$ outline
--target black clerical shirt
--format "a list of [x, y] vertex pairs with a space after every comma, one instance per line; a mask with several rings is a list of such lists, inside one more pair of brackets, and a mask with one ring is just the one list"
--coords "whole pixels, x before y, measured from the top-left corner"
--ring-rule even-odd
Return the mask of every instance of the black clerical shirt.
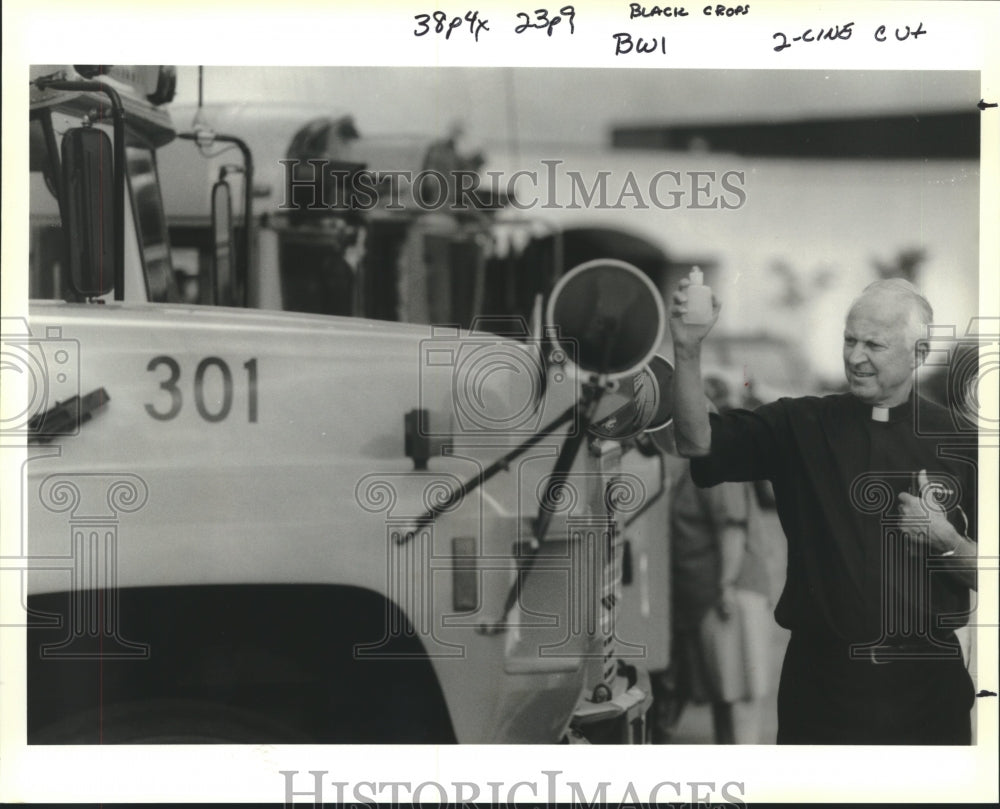
[[921, 527], [901, 523], [896, 495], [909, 489], [921, 469], [943, 487], [950, 521], [962, 535], [975, 539], [975, 436], [957, 431], [947, 410], [918, 398], [879, 414], [885, 421], [873, 420], [873, 408], [849, 394], [779, 400], [752, 411], [736, 410], [711, 415], [711, 454], [691, 460], [692, 477], [698, 486], [711, 486], [724, 481], [769, 480], [773, 483], [778, 514], [789, 544], [786, 586], [774, 613], [779, 624], [789, 629], [828, 636], [850, 643], [877, 643], [881, 638], [928, 639], [954, 644], [953, 628], [965, 624], [969, 591], [941, 569], [952, 560], [936, 558], [934, 552], [915, 555], [903, 534]]

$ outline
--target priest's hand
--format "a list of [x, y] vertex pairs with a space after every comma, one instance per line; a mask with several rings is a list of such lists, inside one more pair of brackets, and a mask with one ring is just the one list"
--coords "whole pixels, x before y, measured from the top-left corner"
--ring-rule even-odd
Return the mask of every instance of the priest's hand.
[[919, 496], [903, 492], [898, 495], [899, 512], [902, 517], [926, 522], [928, 531], [918, 531], [906, 534], [911, 542], [926, 544], [928, 552], [934, 555], [954, 555], [961, 550], [960, 545], [969, 542], [957, 532], [948, 520], [945, 512], [940, 506], [929, 483], [926, 470], [921, 470], [918, 476]]
[[907, 535], [910, 542], [925, 544], [930, 555], [954, 561], [948, 567], [948, 576], [971, 590], [977, 590], [976, 560], [977, 552], [976, 543], [963, 535], [951, 525], [944, 512], [928, 489], [928, 479], [926, 470], [921, 470], [918, 477], [920, 497], [903, 492], [898, 497], [900, 514], [904, 517], [927, 522], [927, 532], [915, 532]]
[[687, 305], [688, 299], [686, 291], [691, 282], [686, 278], [681, 278], [677, 290], [673, 293], [669, 310], [669, 325], [674, 345], [675, 353], [694, 350], [699, 350], [701, 343], [715, 324], [721, 309], [721, 304], [713, 293], [712, 297], [712, 316], [708, 323], [700, 324], [689, 324], [684, 322], [683, 318], [687, 311]]

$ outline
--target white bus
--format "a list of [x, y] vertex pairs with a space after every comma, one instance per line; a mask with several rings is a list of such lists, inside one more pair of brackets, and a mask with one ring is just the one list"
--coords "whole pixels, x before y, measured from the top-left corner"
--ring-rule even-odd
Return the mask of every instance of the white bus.
[[[544, 291], [549, 315], [486, 321], [482, 286], [444, 306], [422, 287], [396, 288], [393, 308], [379, 295], [384, 279], [362, 284], [352, 267], [350, 303], [335, 313], [281, 311], [272, 273], [269, 292], [260, 268], [279, 251], [329, 241], [330, 223], [288, 224], [289, 241], [245, 214], [250, 149], [227, 156], [225, 171], [210, 170], [209, 235], [168, 231], [160, 184], [182, 171], [160, 157], [179, 134], [166, 108], [173, 92], [170, 68], [115, 66], [37, 66], [31, 73], [30, 319], [4, 323], [5, 369], [25, 370], [31, 383], [25, 408], [3, 424], [4, 440], [23, 439], [30, 449], [23, 477], [28, 743], [306, 742], [325, 743], [552, 743], [573, 739], [640, 741], [650, 699], [640, 666], [645, 651], [617, 631], [614, 618], [621, 585], [624, 521], [643, 506], [647, 486], [621, 467], [623, 441], [600, 438], [586, 425], [629, 399], [605, 394], [648, 363], [663, 334], [663, 304], [646, 276], [615, 261], [584, 268]], [[416, 248], [440, 247], [426, 274], [453, 273], [489, 255], [490, 245], [467, 222], [441, 233], [424, 220]], [[169, 147], [189, 150], [188, 178], [205, 171], [201, 155], [232, 141], [204, 137]], [[424, 314], [399, 322], [400, 300]], [[304, 250], [287, 261], [318, 262], [317, 251]], [[630, 330], [629, 307], [644, 327]]]

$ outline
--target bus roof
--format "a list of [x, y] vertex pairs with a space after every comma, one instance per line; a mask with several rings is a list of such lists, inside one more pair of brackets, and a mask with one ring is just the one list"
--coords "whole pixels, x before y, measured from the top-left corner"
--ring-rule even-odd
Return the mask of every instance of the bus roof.
[[169, 113], [160, 105], [172, 100], [175, 79], [172, 66], [127, 65], [105, 66], [73, 65], [33, 65], [29, 72], [30, 87], [29, 102], [31, 110], [50, 109], [62, 111], [75, 116], [89, 116], [111, 120], [111, 102], [107, 95], [98, 91], [80, 91], [39, 87], [36, 83], [39, 79], [47, 78], [73, 82], [99, 82], [114, 90], [122, 102], [129, 137], [134, 141], [137, 137], [153, 147], [159, 147], [171, 141], [176, 134]]

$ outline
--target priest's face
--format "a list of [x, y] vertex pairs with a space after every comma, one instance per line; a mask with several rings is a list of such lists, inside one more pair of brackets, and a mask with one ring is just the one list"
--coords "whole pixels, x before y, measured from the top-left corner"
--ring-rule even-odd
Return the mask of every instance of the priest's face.
[[848, 313], [844, 333], [843, 356], [846, 376], [851, 393], [867, 404], [889, 407], [905, 403], [913, 386], [913, 374], [917, 364], [914, 349], [917, 331], [912, 308], [896, 296], [873, 293], [858, 300]]

